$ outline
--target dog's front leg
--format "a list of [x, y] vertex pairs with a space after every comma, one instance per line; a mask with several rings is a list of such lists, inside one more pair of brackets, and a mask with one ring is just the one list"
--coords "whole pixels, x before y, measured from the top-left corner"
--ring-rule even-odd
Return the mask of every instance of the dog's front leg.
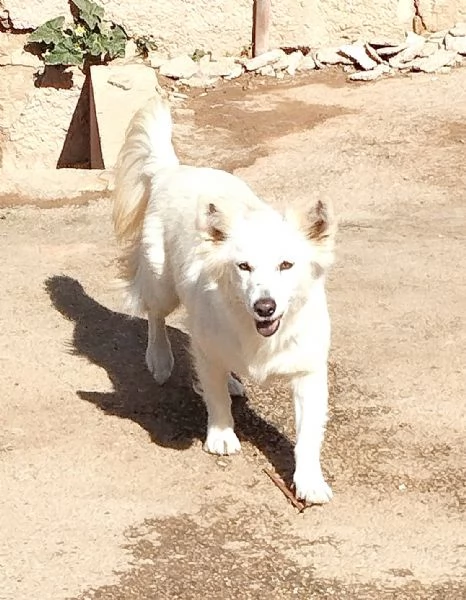
[[239, 452], [241, 448], [240, 443], [234, 431], [234, 424], [231, 409], [231, 399], [228, 386], [230, 375], [229, 371], [221, 368], [214, 361], [210, 360], [201, 353], [194, 350], [194, 358], [201, 391], [207, 408], [208, 416], [207, 435], [204, 449], [212, 454], [226, 455]]
[[325, 481], [322, 473], [320, 461], [320, 452], [325, 430], [325, 426], [327, 418], [328, 400], [327, 367], [323, 366], [318, 371], [292, 380], [292, 386], [294, 398], [296, 422], [295, 471], [293, 478], [296, 490], [296, 496], [311, 504], [321, 504], [329, 501], [332, 497], [332, 491]]

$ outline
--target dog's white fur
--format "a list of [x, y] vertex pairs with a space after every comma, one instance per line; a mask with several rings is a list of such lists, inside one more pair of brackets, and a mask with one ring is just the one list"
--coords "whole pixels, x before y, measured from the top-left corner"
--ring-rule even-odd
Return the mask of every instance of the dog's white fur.
[[[324, 275], [333, 258], [334, 223], [328, 207], [319, 202], [309, 210], [281, 214], [255, 196], [248, 186], [237, 177], [220, 170], [180, 166], [172, 144], [172, 127], [169, 107], [165, 101], [155, 97], [135, 115], [128, 129], [117, 167], [114, 210], [114, 223], [117, 236], [125, 245], [122, 259], [128, 292], [128, 310], [132, 313], [148, 313], [147, 366], [158, 383], [162, 384], [170, 377], [174, 361], [165, 326], [165, 318], [181, 303], [186, 308], [194, 361], [201, 392], [209, 412], [205, 450], [217, 454], [231, 454], [240, 450], [240, 443], [234, 431], [230, 395], [243, 394], [242, 386], [230, 373], [248, 377], [262, 385], [276, 377], [284, 378], [290, 383], [295, 402], [297, 442], [295, 449], [296, 466], [294, 480], [297, 496], [310, 503], [325, 503], [333, 494], [321, 474], [320, 451], [327, 415], [327, 363], [330, 335], [330, 326], [324, 287]], [[267, 319], [257, 312], [257, 306], [264, 298], [275, 303], [272, 316]]]

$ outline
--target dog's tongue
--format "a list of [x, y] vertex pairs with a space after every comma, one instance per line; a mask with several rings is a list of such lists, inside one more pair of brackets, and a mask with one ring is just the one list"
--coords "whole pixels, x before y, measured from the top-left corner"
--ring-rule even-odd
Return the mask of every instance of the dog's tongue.
[[265, 337], [271, 336], [276, 332], [278, 328], [280, 323], [279, 319], [268, 321], [256, 321], [256, 328], [259, 334]]

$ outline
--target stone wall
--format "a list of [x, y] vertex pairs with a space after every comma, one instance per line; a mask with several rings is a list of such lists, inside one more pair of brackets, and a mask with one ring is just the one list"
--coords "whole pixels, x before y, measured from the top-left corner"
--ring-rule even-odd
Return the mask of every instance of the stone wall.
[[[335, 43], [360, 36], [364, 38], [383, 33], [388, 36], [400, 35], [406, 30], [412, 28], [413, 17], [417, 14], [428, 30], [435, 30], [450, 26], [466, 17], [466, 0], [281, 0], [272, 2], [273, 24], [271, 35], [271, 46], [293, 45], [318, 46]], [[123, 25], [130, 35], [153, 35], [160, 43], [160, 49], [171, 53], [190, 52], [196, 49], [236, 52], [251, 41], [252, 0], [133, 0], [129, 3], [116, 0], [99, 0], [105, 8], [107, 17]], [[0, 0], [0, 19], [4, 27], [12, 27], [18, 30], [35, 27], [50, 18], [69, 13], [68, 0]]]
[[[60, 83], [43, 81], [38, 86], [37, 71], [41, 64], [37, 57], [22, 52], [27, 32], [51, 18], [69, 14], [68, 0], [0, 0], [0, 170], [89, 166], [89, 138], [88, 90], [84, 84], [84, 77], [78, 69], [71, 69]], [[455, 22], [466, 21], [466, 0], [272, 0], [273, 25], [270, 42], [272, 48], [281, 46], [323, 48], [330, 46], [331, 54], [339, 44], [358, 39], [379, 39], [404, 42], [406, 32], [414, 28], [428, 39], [426, 32], [450, 28]], [[107, 17], [123, 25], [131, 36], [151, 35], [160, 42], [161, 54], [178, 56], [184, 52], [190, 55], [196, 49], [211, 50], [220, 55], [239, 55], [239, 51], [251, 42], [252, 0], [135, 0], [127, 3], [116, 0], [98, 0], [105, 8]], [[451, 64], [444, 47], [441, 64]], [[446, 47], [447, 51], [462, 52], [462, 49]]]

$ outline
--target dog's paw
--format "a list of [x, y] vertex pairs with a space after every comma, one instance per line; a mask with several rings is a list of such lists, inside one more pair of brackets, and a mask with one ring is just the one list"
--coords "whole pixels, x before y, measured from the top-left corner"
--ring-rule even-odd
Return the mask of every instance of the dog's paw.
[[328, 502], [332, 499], [333, 494], [331, 489], [321, 474], [311, 475], [307, 473], [303, 475], [299, 473], [295, 473], [293, 478], [295, 489], [296, 497], [308, 504], [323, 504]]
[[146, 364], [148, 369], [152, 374], [155, 380], [159, 385], [163, 385], [169, 378], [172, 372], [174, 364], [174, 360], [173, 355], [170, 349], [164, 348], [163, 350], [150, 346], [146, 352]]
[[207, 437], [204, 447], [205, 450], [210, 453], [220, 455], [228, 455], [236, 453], [241, 450], [241, 446], [237, 437], [232, 428], [227, 428], [223, 429], [213, 426], [208, 428]]
[[230, 396], [244, 396], [245, 394], [245, 390], [243, 384], [237, 379], [231, 375], [229, 376], [228, 385], [228, 389]]

